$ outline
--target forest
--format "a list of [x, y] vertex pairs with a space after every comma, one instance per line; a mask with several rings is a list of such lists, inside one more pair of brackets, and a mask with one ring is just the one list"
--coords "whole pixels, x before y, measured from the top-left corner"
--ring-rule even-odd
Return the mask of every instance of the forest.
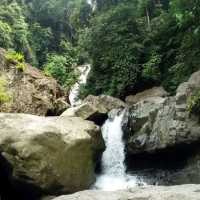
[[1, 0], [0, 9], [0, 47], [8, 50], [12, 56], [20, 55], [25, 58], [25, 61], [44, 71], [47, 76], [52, 76], [57, 79], [60, 84], [66, 88], [70, 88], [77, 80], [78, 75], [75, 69], [77, 65], [88, 63], [92, 63], [92, 68], [88, 78], [87, 84], [81, 86], [80, 96], [84, 97], [90, 94], [98, 95], [103, 94], [111, 95], [122, 99], [126, 96], [143, 90], [156, 85], [161, 85], [169, 92], [173, 94], [179, 84], [185, 81], [193, 72], [198, 70], [200, 65], [200, 27], [199, 23], [200, 17], [200, 0], [92, 0], [92, 1], [80, 0]]
[[200, 0], [0, 0], [0, 200], [123, 200], [200, 200]]

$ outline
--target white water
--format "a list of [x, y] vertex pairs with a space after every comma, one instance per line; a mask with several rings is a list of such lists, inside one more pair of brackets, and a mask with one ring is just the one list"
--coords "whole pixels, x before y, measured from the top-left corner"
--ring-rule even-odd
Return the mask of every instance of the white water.
[[102, 128], [102, 132], [106, 145], [106, 149], [102, 157], [102, 174], [98, 177], [96, 182], [94, 186], [95, 189], [98, 189], [108, 191], [112, 191], [122, 189], [126, 189], [130, 187], [133, 187], [137, 185], [137, 177], [126, 174], [126, 167], [124, 163], [125, 159], [125, 145], [123, 141], [122, 121], [124, 113], [124, 110], [120, 115], [116, 116], [115, 116], [114, 120], [110, 119], [107, 120]]
[[69, 95], [69, 99], [71, 106], [75, 106], [81, 104], [81, 100], [79, 99], [78, 98], [80, 86], [82, 84], [86, 84], [88, 75], [90, 71], [91, 67], [89, 64], [84, 65], [80, 66], [76, 69], [80, 72], [80, 76], [78, 82], [72, 87]]
[[91, 5], [93, 12], [95, 10], [96, 6], [95, 1], [91, 0], [87, 0], [87, 3]]
[[[102, 174], [97, 177], [97, 180], [93, 188], [108, 191], [113, 191], [117, 190], [126, 189], [138, 185], [138, 181], [136, 176], [131, 176], [133, 175], [126, 174], [126, 167], [124, 163], [125, 159], [125, 145], [123, 140], [122, 121], [124, 115], [124, 111], [117, 115], [112, 120], [111, 116], [105, 123], [102, 128], [102, 132], [104, 140], [106, 145], [106, 149], [102, 156]], [[80, 84], [86, 84], [88, 75], [92, 67], [88, 64], [89, 65], [84, 65], [77, 68], [81, 74], [78, 81], [72, 88], [70, 92], [69, 99], [72, 106], [75, 106], [81, 104], [81, 100], [77, 98], [79, 93], [80, 88]], [[140, 180], [140, 184], [143, 184]]]

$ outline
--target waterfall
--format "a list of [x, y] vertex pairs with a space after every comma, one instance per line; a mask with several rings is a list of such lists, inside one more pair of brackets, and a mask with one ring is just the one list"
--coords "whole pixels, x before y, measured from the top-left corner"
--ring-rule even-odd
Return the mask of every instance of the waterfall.
[[112, 120], [111, 116], [105, 123], [102, 128], [102, 132], [104, 140], [106, 145], [106, 149], [102, 156], [102, 173], [101, 175], [97, 177], [97, 180], [94, 186], [95, 189], [98, 189], [110, 191], [121, 189], [126, 189], [137, 185], [137, 177], [126, 174], [126, 167], [124, 163], [125, 159], [125, 145], [123, 139], [122, 122], [125, 111], [122, 111], [122, 112], [116, 115]]
[[71, 106], [73, 106], [81, 104], [81, 100], [79, 99], [78, 98], [80, 86], [82, 84], [86, 84], [88, 75], [90, 71], [91, 67], [90, 64], [88, 64], [80, 66], [76, 69], [80, 72], [80, 76], [77, 83], [72, 87], [69, 95], [69, 99]]
[[87, 0], [87, 3], [91, 6], [93, 11], [96, 9], [96, 5], [95, 1], [91, 0]]

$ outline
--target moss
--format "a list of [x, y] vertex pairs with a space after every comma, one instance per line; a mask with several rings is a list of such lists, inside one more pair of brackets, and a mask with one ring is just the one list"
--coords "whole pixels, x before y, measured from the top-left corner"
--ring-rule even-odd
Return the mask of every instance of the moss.
[[193, 95], [190, 96], [187, 103], [187, 108], [190, 114], [192, 114], [199, 115], [200, 113], [200, 90], [198, 90], [194, 92]]
[[2, 77], [0, 77], [0, 105], [7, 102], [11, 101], [11, 96], [7, 91], [7, 81]]

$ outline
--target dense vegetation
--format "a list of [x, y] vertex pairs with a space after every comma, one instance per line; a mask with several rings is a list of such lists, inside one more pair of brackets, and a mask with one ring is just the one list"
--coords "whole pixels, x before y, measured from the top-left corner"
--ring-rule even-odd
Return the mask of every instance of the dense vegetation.
[[140, 0], [136, 1], [132, 0], [126, 1], [115, 1], [113, 6], [101, 8], [92, 20], [88, 35], [90, 40], [86, 40], [86, 46], [93, 61], [93, 67], [87, 85], [82, 89], [82, 94], [86, 95], [90, 93], [97, 94], [103, 93], [123, 97], [127, 95], [144, 89], [153, 85], [158, 85], [162, 84], [169, 92], [173, 93], [179, 84], [187, 79], [191, 73], [200, 68], [199, 50], [200, 38], [200, 25], [199, 20], [200, 4], [200, 0], [174, 0], [168, 1]]
[[0, 46], [7, 49], [13, 49], [24, 54], [26, 60], [39, 68], [44, 69], [45, 73], [54, 77], [64, 86], [69, 87], [76, 81], [77, 75], [74, 70], [76, 65], [86, 62], [92, 62], [92, 69], [86, 86], [82, 86], [81, 95], [85, 96], [89, 94], [107, 94], [123, 98], [128, 94], [143, 90], [154, 85], [163, 85], [169, 92], [174, 93], [179, 83], [185, 81], [193, 71], [200, 69], [200, 0], [92, 0], [92, 5], [85, 0], [1, 0], [0, 9]]
[[88, 16], [89, 18], [91, 8], [87, 2], [79, 0], [61, 0], [57, 1], [53, 0], [0, 0], [0, 47], [7, 49], [11, 49], [24, 55], [26, 61], [41, 69], [45, 69], [45, 73], [54, 77], [63, 85], [68, 84], [68, 87], [75, 82], [77, 76], [73, 68], [77, 64], [78, 52], [76, 43], [79, 29], [80, 29], [88, 24]]

